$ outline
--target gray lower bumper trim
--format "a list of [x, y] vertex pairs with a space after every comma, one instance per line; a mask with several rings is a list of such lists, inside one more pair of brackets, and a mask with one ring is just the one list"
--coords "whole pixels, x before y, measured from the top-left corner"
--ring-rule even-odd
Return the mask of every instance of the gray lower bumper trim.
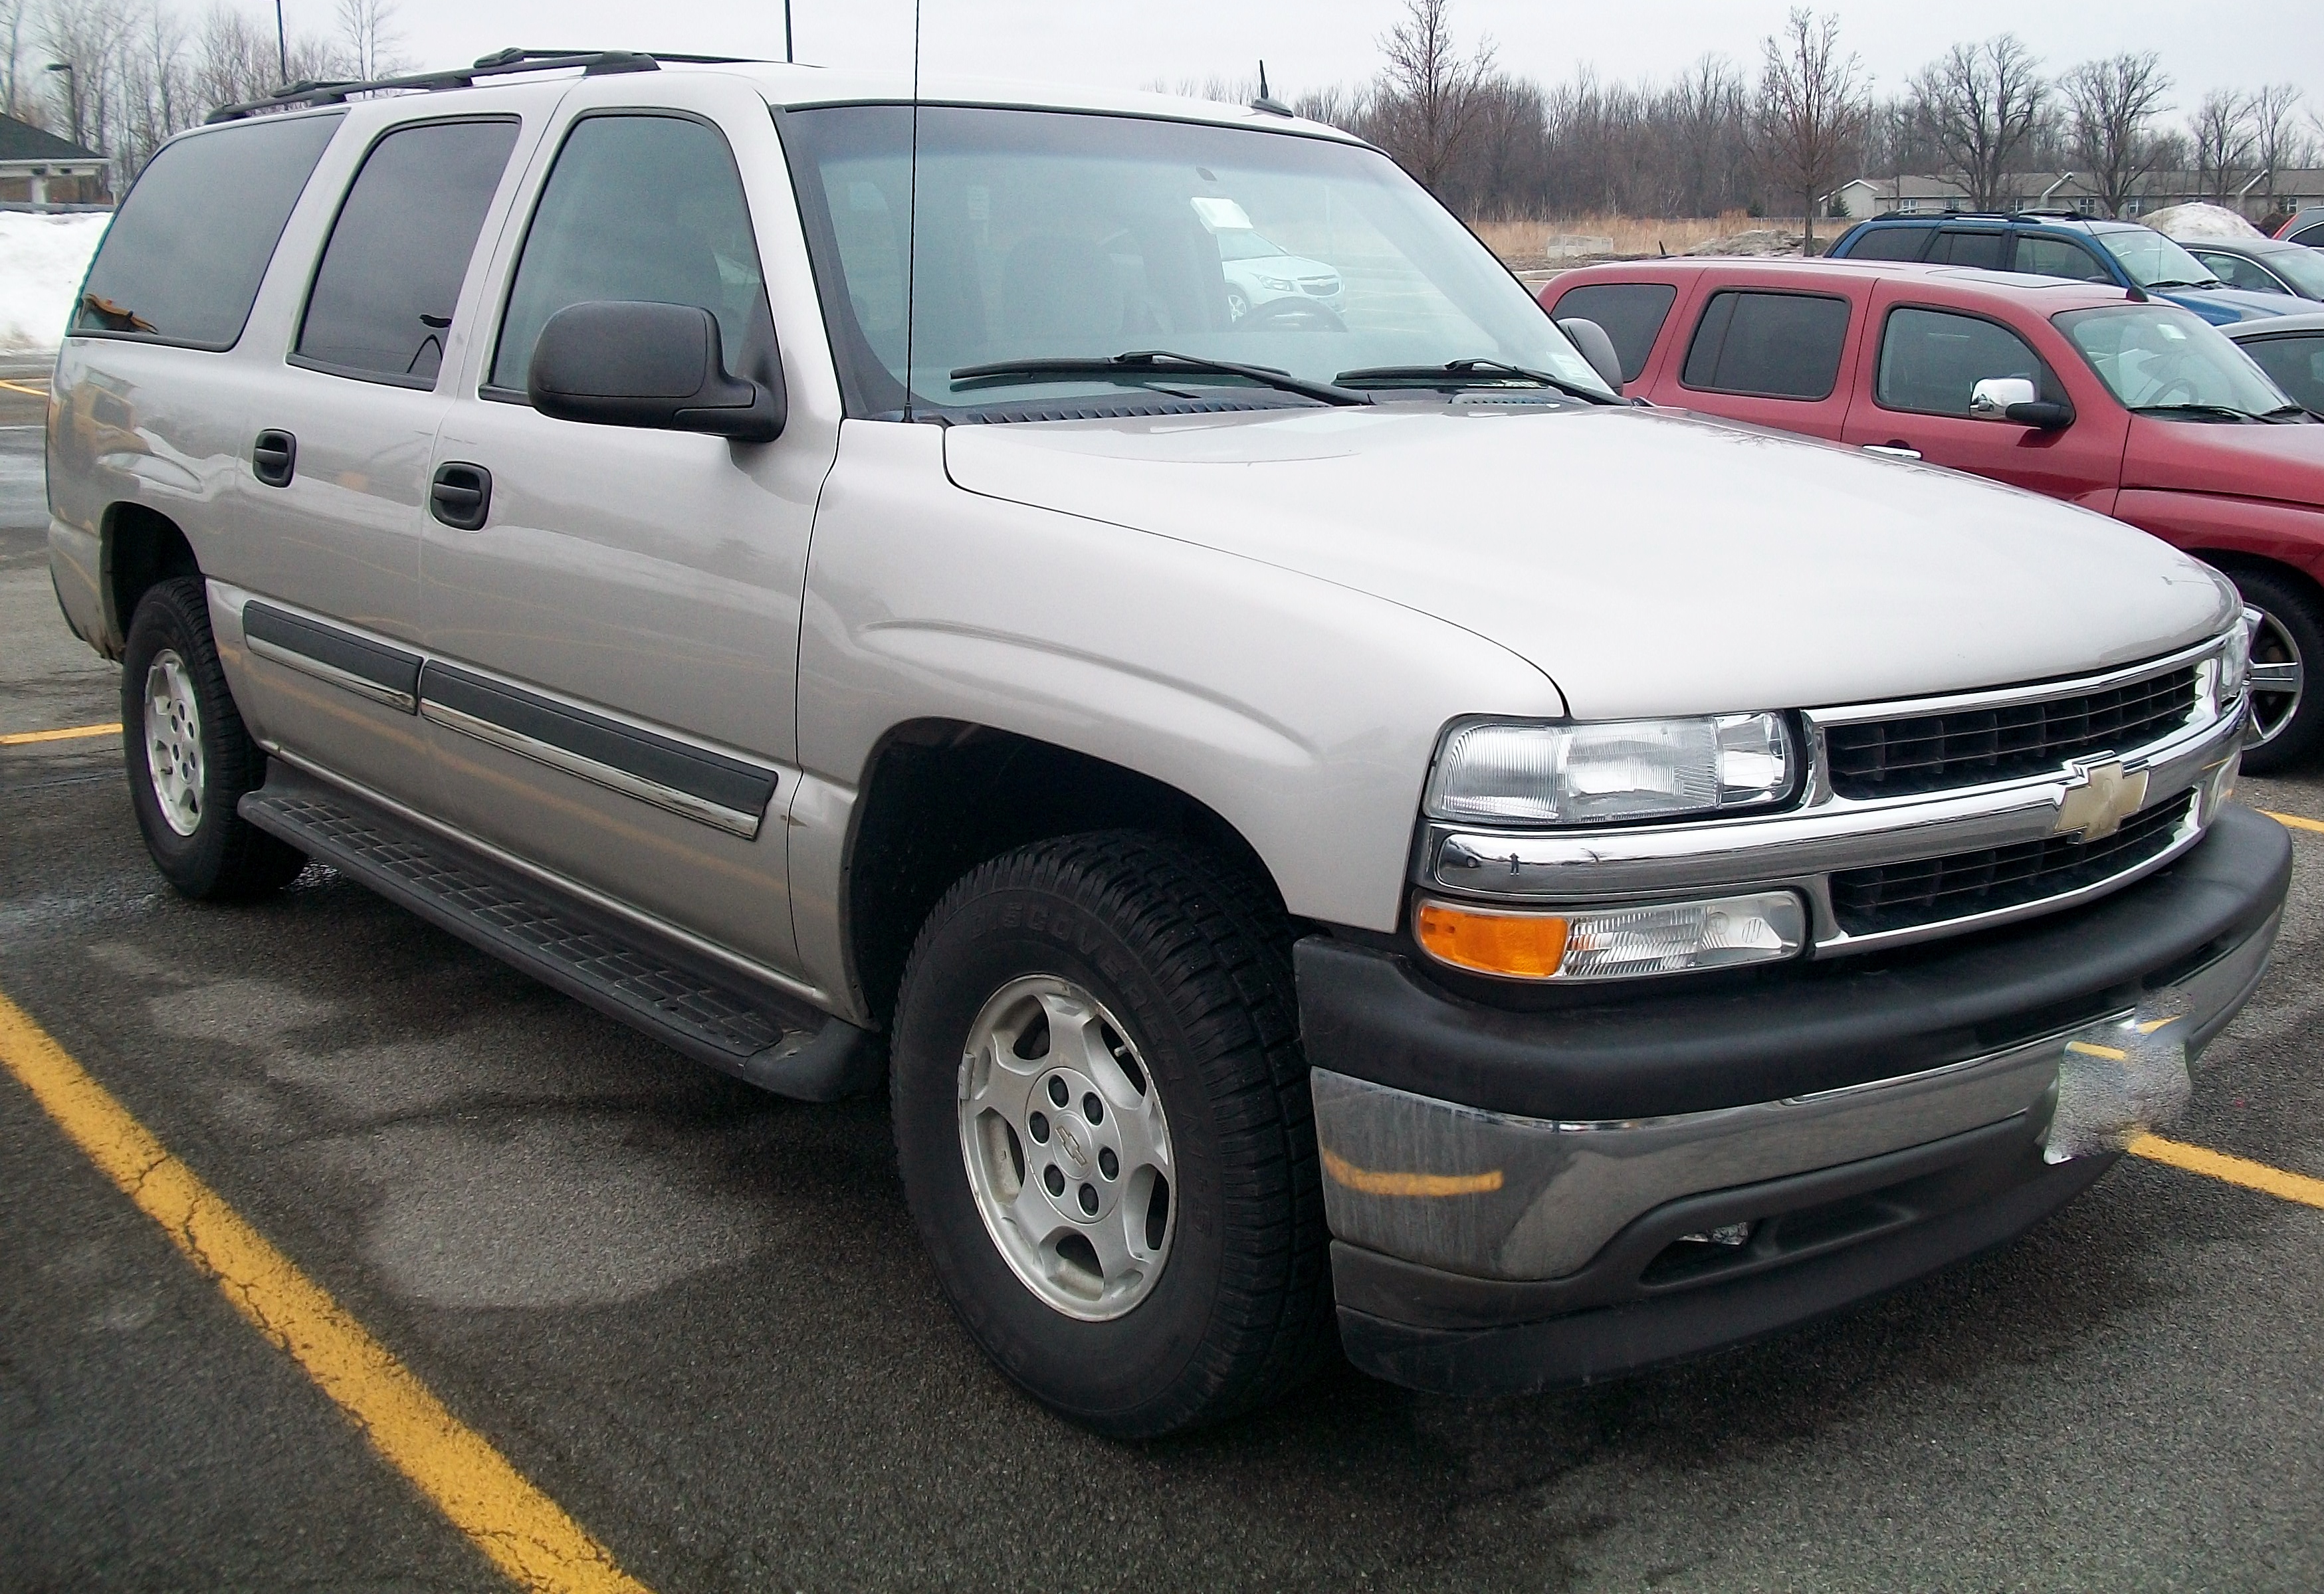
[[[1635, 1218], [1683, 1197], [1875, 1157], [2016, 1119], [2046, 1120], [2064, 1044], [2080, 1027], [1939, 1068], [1793, 1099], [1647, 1119], [1571, 1122], [1486, 1112], [1318, 1069], [1311, 1074], [1330, 1226], [1338, 1239], [1449, 1271], [1497, 1279], [1553, 1279], [1578, 1271]], [[2176, 983], [2187, 994], [2191, 1051], [2217, 1033], [2257, 982], [2278, 924], [2272, 917], [2255, 935]]]

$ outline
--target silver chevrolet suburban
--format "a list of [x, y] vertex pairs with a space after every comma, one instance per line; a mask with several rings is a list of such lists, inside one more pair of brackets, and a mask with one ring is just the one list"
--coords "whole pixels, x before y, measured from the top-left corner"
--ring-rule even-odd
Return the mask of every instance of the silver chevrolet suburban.
[[[1275, 108], [967, 84], [930, 88], [763, 64], [512, 51], [456, 72], [287, 90], [169, 143], [129, 193], [92, 267], [58, 364], [48, 432], [53, 576], [72, 628], [123, 669], [127, 776], [137, 824], [161, 874], [191, 898], [249, 898], [321, 863], [708, 1064], [807, 1101], [888, 1085], [908, 1206], [964, 1330], [1031, 1396], [1103, 1433], [1152, 1436], [1250, 1410], [1332, 1354], [1413, 1387], [1527, 1391], [1607, 1377], [1759, 1336], [2006, 1241], [2070, 1198], [2187, 1100], [2190, 1064], [2259, 980], [2289, 879], [2282, 833], [2230, 801], [2246, 708], [2247, 624], [2229, 583], [2157, 541], [2098, 516], [1949, 473], [1625, 403], [1594, 327], [1561, 330], [1477, 242], [1376, 149]], [[1740, 372], [1784, 357], [1784, 304], [1737, 306], [1722, 358]]]

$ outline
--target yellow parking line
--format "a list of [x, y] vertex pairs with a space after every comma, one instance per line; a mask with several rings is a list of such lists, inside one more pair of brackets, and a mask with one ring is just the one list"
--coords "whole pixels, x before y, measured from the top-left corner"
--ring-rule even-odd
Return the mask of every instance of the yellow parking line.
[[530, 1590], [601, 1590], [647, 1594], [586, 1532], [476, 1433], [463, 1425], [383, 1345], [199, 1180], [25, 1013], [0, 995], [0, 1064], [24, 1085], [76, 1145], [151, 1218], [263, 1335], [290, 1355], [364, 1432], [374, 1446], [517, 1585]]
[[116, 734], [124, 728], [119, 723], [53, 729], [43, 731], [0, 734], [0, 746], [23, 745]]
[[35, 387], [0, 378], [0, 387], [19, 392], [45, 399], [50, 396], [49, 390], [42, 387]]
[[2289, 827], [2316, 832], [2324, 832], [2324, 823], [2295, 815], [2271, 811], [2260, 810], [2264, 815]]
[[2315, 1208], [2324, 1209], [2324, 1182], [2200, 1147], [2144, 1134], [2126, 1147], [2129, 1154]]

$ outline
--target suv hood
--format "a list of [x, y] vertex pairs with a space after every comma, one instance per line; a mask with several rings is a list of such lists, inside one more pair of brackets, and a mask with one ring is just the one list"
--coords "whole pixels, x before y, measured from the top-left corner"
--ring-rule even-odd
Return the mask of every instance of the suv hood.
[[1775, 433], [1637, 408], [1570, 410], [1466, 404], [949, 427], [945, 444], [949, 475], [964, 490], [1194, 543], [1310, 575], [1432, 615], [1499, 642], [1544, 670], [1582, 719], [1803, 707], [2040, 680], [2135, 661], [2189, 644], [2223, 627], [2238, 606], [2225, 581], [2160, 541], [2102, 516], [1962, 475]]
[[2186, 308], [2214, 325], [2228, 325], [2256, 319], [2266, 319], [2303, 310], [2307, 302], [2287, 295], [2222, 287], [2218, 289], [2171, 289], [2152, 290], [2159, 297]]

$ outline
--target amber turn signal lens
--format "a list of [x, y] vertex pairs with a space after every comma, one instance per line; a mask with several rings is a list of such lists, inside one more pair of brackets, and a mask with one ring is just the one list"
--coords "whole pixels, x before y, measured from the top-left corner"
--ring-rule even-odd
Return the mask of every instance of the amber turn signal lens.
[[1436, 959], [1452, 966], [1500, 976], [1545, 978], [1556, 974], [1564, 958], [1569, 928], [1566, 917], [1468, 908], [1429, 900], [1419, 905], [1416, 927], [1421, 945]]

